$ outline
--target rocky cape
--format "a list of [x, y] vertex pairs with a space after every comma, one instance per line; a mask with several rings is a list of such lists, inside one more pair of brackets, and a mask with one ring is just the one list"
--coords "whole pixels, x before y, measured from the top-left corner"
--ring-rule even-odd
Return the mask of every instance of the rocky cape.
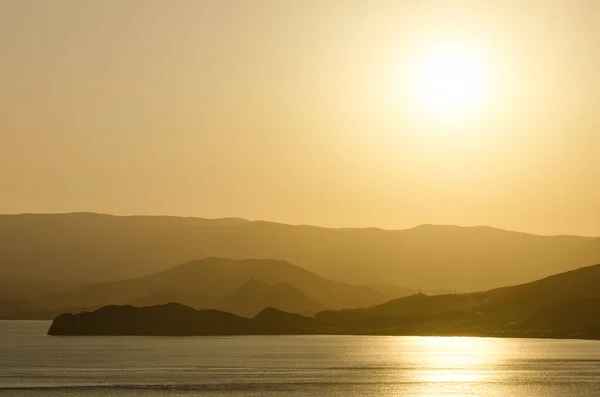
[[287, 313], [273, 308], [266, 308], [252, 319], [217, 310], [199, 310], [177, 303], [142, 307], [113, 305], [104, 307], [92, 312], [84, 312], [77, 314], [66, 313], [55, 318], [48, 332], [49, 335], [123, 335], [176, 336], [213, 335], [246, 335], [269, 334], [305, 334], [315, 330], [314, 325], [314, 319], [299, 315]]

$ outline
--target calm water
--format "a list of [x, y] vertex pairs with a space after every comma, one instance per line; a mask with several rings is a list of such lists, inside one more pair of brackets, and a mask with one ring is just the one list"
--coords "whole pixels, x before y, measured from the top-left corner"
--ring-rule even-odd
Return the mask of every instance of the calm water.
[[286, 337], [55, 337], [45, 336], [49, 322], [0, 322], [0, 395], [21, 396], [131, 396], [135, 395], [170, 396], [192, 395], [201, 396], [404, 396], [426, 397], [471, 396], [549, 397], [600, 396], [600, 341], [469, 338], [314, 336]]

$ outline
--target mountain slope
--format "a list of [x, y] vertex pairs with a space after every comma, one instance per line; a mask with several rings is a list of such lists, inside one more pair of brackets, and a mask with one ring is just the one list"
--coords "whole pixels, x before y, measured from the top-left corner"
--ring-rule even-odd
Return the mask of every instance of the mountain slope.
[[[288, 313], [272, 308], [264, 309], [252, 319], [242, 322], [222, 313], [217, 314], [194, 312], [189, 308], [182, 309], [177, 305], [171, 310], [172, 304], [147, 308], [115, 307], [104, 308], [92, 313], [83, 313], [76, 315], [62, 315], [55, 319], [49, 333], [70, 335], [87, 334], [138, 334], [142, 335], [169, 334], [173, 335], [221, 333], [225, 335], [240, 334], [375, 334], [406, 335], [462, 335], [530, 337], [581, 338], [600, 339], [600, 291], [593, 291], [592, 285], [600, 285], [600, 264], [553, 276], [527, 284], [479, 293], [431, 296], [420, 294], [387, 302], [370, 308], [321, 312], [312, 318]], [[210, 314], [215, 318], [209, 328], [199, 326], [196, 322]], [[260, 282], [251, 282], [246, 290], [260, 290], [264, 288]], [[127, 311], [139, 320], [140, 326], [124, 316]], [[164, 323], [177, 324], [172, 328], [165, 328]]]
[[358, 284], [393, 284], [416, 290], [420, 286], [425, 290], [473, 291], [520, 283], [587, 264], [600, 262], [600, 251], [590, 250], [581, 255], [577, 249], [592, 242], [593, 238], [565, 236], [546, 237], [506, 231], [487, 227], [466, 227], [425, 225], [405, 230], [357, 229], [331, 229], [308, 226], [296, 226], [265, 222], [253, 222], [235, 218], [220, 220], [168, 217], [123, 217], [95, 214], [67, 214], [45, 215], [0, 215], [0, 277], [30, 277], [88, 282], [111, 281], [142, 276], [166, 269], [174, 263], [181, 263], [204, 257], [251, 258], [274, 258], [288, 261], [327, 278]]
[[298, 334], [311, 333], [314, 329], [314, 320], [300, 315], [287, 313], [268, 307], [251, 320], [243, 317], [216, 310], [198, 310], [175, 303], [146, 307], [120, 306], [106, 306], [95, 311], [76, 314], [65, 313], [55, 318], [48, 331], [48, 335], [144, 335], [167, 336], [216, 335], [245, 335], [293, 333]]
[[532, 282], [516, 286], [500, 288], [485, 293], [486, 297], [495, 304], [513, 312], [530, 314], [546, 308], [572, 300], [589, 298], [600, 297], [600, 265], [593, 265], [554, 275]]
[[271, 307], [289, 313], [307, 315], [313, 315], [318, 312], [324, 310], [325, 306], [311, 299], [298, 289], [292, 285], [286, 282], [279, 282], [273, 285], [270, 285], [263, 282], [252, 279], [241, 287], [221, 299], [217, 307], [222, 310], [247, 317], [252, 317], [256, 315], [266, 308]]
[[533, 332], [543, 332], [545, 336], [556, 337], [573, 337], [573, 336], [597, 339], [600, 339], [600, 297], [584, 299], [578, 299], [558, 304], [533, 315], [518, 325], [522, 329], [527, 329]]
[[375, 329], [387, 329], [397, 333], [421, 331], [423, 332], [474, 331], [480, 332], [492, 329], [506, 329], [515, 331], [511, 327], [538, 313], [556, 306], [587, 299], [600, 299], [600, 264], [555, 275], [529, 283], [477, 293], [428, 296], [421, 294], [394, 300], [370, 308], [362, 309], [320, 312], [315, 318], [323, 324], [332, 327], [341, 327], [353, 332], [362, 332]]
[[320, 277], [306, 270], [283, 261], [250, 259], [246, 260], [235, 260], [219, 258], [209, 258], [182, 264], [148, 276], [109, 283], [103, 283], [92, 285], [65, 293], [42, 296], [30, 302], [39, 310], [44, 311], [71, 309], [88, 310], [107, 305], [117, 304], [155, 305], [174, 301], [202, 309], [213, 308], [224, 308], [235, 313], [246, 315], [254, 315], [264, 308], [270, 306], [300, 313], [313, 313], [324, 308], [364, 307], [383, 302], [388, 298], [383, 294], [368, 288], [335, 282]]
[[145, 307], [121, 306], [106, 306], [92, 313], [86, 312], [77, 315], [66, 314], [56, 317], [47, 333], [51, 335], [177, 335], [181, 336], [190, 335], [220, 335], [253, 333], [251, 320], [228, 313], [214, 310], [207, 310], [199, 311], [186, 306], [174, 303], [164, 305]]
[[234, 226], [248, 221], [239, 218], [211, 219], [162, 216], [115, 216], [92, 213], [70, 213], [66, 214], [38, 214], [0, 215], [0, 274], [25, 279], [33, 277], [37, 279], [85, 281], [107, 281], [140, 276], [164, 269], [175, 263], [181, 263], [207, 255], [196, 255], [195, 242], [185, 238], [194, 235], [196, 230], [205, 227], [214, 228]]

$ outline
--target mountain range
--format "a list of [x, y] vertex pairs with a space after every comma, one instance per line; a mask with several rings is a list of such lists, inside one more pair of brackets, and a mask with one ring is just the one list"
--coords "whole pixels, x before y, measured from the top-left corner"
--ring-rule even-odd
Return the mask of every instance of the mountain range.
[[[533, 282], [476, 293], [452, 294], [429, 296], [420, 294], [393, 300], [370, 308], [349, 310], [325, 311], [317, 314], [316, 318], [322, 323], [352, 331], [361, 332], [367, 329], [387, 330], [392, 333], [419, 332], [429, 334], [460, 333], [521, 332], [532, 327], [522, 328], [522, 324], [535, 324], [535, 318], [549, 317], [554, 313], [566, 313], [565, 307], [579, 307], [581, 302], [594, 302], [600, 298], [600, 265], [594, 265], [547, 277]], [[562, 320], [559, 315], [556, 320]], [[541, 328], [534, 328], [537, 332]]]
[[430, 296], [418, 294], [362, 309], [323, 311], [311, 318], [270, 308], [265, 309], [251, 319], [215, 310], [198, 311], [176, 303], [150, 307], [108, 306], [93, 312], [60, 315], [55, 319], [48, 332], [52, 335], [221, 335], [252, 334], [378, 334], [401, 335], [461, 335], [600, 339], [600, 322], [597, 315], [600, 308], [600, 265], [582, 268], [521, 285], [476, 293]]
[[199, 309], [219, 309], [243, 316], [254, 316], [266, 307], [273, 307], [290, 312], [311, 315], [321, 310], [371, 306], [388, 300], [390, 296], [371, 288], [347, 284], [326, 279], [285, 261], [252, 259], [238, 260], [219, 258], [207, 258], [181, 264], [150, 275], [113, 282], [97, 283], [59, 293], [47, 294], [27, 299], [17, 299], [0, 302], [0, 315], [11, 318], [53, 318], [57, 312], [67, 311], [93, 310], [102, 306], [116, 304], [129, 304], [139, 306], [157, 305], [175, 301]]
[[[292, 263], [325, 278], [357, 285], [368, 285], [387, 295], [400, 296], [415, 290], [456, 292], [479, 291], [521, 283], [548, 275], [600, 262], [600, 238], [569, 236], [540, 236], [491, 228], [425, 225], [405, 230], [359, 229], [337, 229], [246, 220], [238, 218], [211, 219], [158, 216], [117, 216], [89, 213], [0, 215], [0, 299], [24, 299], [44, 293], [66, 291], [65, 284], [71, 287], [143, 277], [198, 258], [219, 257], [239, 259], [252, 258], [274, 258]], [[18, 280], [20, 287], [16, 289], [12, 280]]]

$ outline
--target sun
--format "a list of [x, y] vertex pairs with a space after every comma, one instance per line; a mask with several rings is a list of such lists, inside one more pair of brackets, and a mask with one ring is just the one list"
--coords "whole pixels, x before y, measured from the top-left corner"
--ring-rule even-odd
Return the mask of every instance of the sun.
[[429, 116], [448, 118], [460, 118], [476, 114], [486, 98], [488, 92], [489, 80], [484, 63], [475, 51], [457, 46], [446, 46], [427, 51], [419, 56], [414, 64], [411, 77], [412, 90], [419, 108]]

